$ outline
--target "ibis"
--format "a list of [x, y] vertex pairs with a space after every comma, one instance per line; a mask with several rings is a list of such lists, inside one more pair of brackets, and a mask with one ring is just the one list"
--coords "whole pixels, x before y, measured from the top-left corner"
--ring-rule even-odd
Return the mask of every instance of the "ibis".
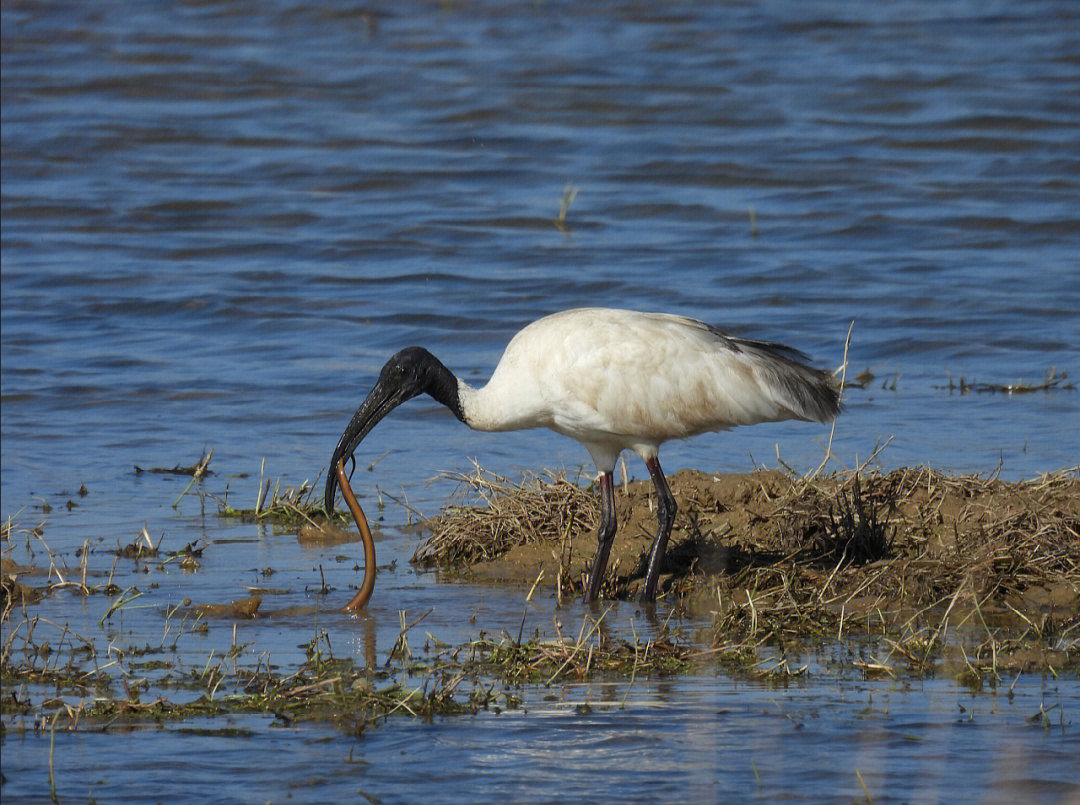
[[356, 609], [368, 600], [374, 580], [374, 555], [363, 514], [351, 493], [343, 466], [374, 426], [397, 406], [424, 392], [448, 408], [459, 421], [479, 431], [504, 431], [545, 427], [581, 442], [597, 467], [601, 514], [597, 550], [584, 593], [586, 603], [598, 597], [616, 530], [613, 473], [617, 457], [626, 449], [637, 453], [645, 463], [657, 494], [658, 529], [650, 549], [640, 596], [641, 602], [653, 602], [677, 506], [657, 457], [660, 446], [666, 441], [744, 425], [793, 419], [825, 423], [840, 413], [840, 387], [831, 373], [810, 366], [805, 354], [781, 344], [738, 337], [704, 323], [677, 315], [584, 307], [552, 314], [527, 325], [512, 338], [486, 385], [476, 389], [458, 378], [426, 349], [411, 346], [393, 355], [382, 369], [376, 383], [352, 417], [334, 449], [325, 488], [325, 510], [332, 513], [336, 490], [340, 487], [365, 538], [367, 561], [364, 586], [345, 609]]

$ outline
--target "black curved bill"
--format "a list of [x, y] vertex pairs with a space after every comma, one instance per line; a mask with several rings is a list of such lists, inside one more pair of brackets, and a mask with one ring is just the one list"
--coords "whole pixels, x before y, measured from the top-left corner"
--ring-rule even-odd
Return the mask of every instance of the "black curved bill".
[[376, 424], [397, 406], [413, 396], [401, 387], [391, 387], [379, 381], [354, 414], [338, 442], [331, 459], [325, 487], [324, 507], [328, 514], [333, 512], [334, 501], [338, 485], [335, 468], [338, 461], [350, 458], [361, 442]]

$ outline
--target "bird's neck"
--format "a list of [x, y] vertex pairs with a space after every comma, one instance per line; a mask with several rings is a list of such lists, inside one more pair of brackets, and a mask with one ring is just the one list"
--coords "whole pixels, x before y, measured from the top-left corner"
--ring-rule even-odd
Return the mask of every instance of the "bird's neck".
[[455, 375], [432, 355], [431, 360], [433, 365], [430, 371], [430, 378], [425, 388], [426, 392], [437, 401], [444, 405], [461, 421], [466, 421], [462, 405], [462, 399], [459, 389], [462, 385]]
[[430, 356], [431, 364], [428, 368], [428, 380], [424, 390], [433, 398], [447, 407], [461, 421], [473, 429], [483, 431], [506, 431], [550, 425], [550, 417], [546, 415], [537, 388], [526, 378], [514, 377], [511, 373], [496, 371], [487, 384], [480, 388], [473, 387], [458, 378], [434, 356]]
[[458, 379], [457, 393], [461, 412], [459, 418], [472, 429], [483, 431], [509, 431], [549, 425], [548, 418], [538, 409], [539, 397], [525, 381], [511, 382], [497, 374], [483, 387], [477, 389]]

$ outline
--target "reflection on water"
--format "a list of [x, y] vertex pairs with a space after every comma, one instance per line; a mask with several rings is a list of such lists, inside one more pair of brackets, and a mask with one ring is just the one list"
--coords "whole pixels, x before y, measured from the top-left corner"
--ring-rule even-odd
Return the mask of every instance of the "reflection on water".
[[[1026, 476], [1075, 464], [1080, 447], [1080, 394], [1065, 391], [1018, 396], [949, 393], [948, 377], [1004, 384], [1078, 369], [1080, 157], [1075, 148], [1080, 107], [1076, 4], [1048, 0], [989, 9], [982, 3], [745, 3], [696, 6], [402, 3], [350, 8], [275, 2], [148, 4], [4, 3], [2, 13], [2, 498], [5, 518], [36, 527], [67, 571], [80, 565], [75, 550], [90, 539], [92, 570], [108, 573], [112, 548], [146, 528], [171, 551], [196, 540], [205, 548], [198, 573], [120, 562], [117, 581], [144, 596], [100, 625], [103, 597], [50, 597], [37, 613], [104, 646], [157, 644], [167, 609], [186, 599], [228, 603], [264, 586], [266, 618], [237, 625], [240, 640], [289, 668], [320, 629], [352, 656], [379, 663], [400, 631], [400, 612], [431, 612], [417, 628], [449, 641], [519, 629], [523, 592], [441, 584], [407, 565], [416, 538], [396, 528], [414, 515], [387, 495], [431, 514], [454, 490], [434, 473], [465, 468], [471, 456], [496, 472], [584, 465], [581, 447], [546, 432], [475, 434], [423, 401], [399, 410], [364, 442], [375, 468], [353, 482], [381, 522], [379, 588], [369, 614], [357, 622], [326, 611], [319, 573], [339, 597], [356, 581], [354, 547], [302, 549], [292, 535], [215, 518], [216, 500], [181, 495], [186, 479], [134, 474], [132, 466], [174, 466], [215, 448], [206, 493], [251, 506], [261, 464], [289, 485], [320, 474], [342, 427], [387, 355], [408, 344], [425, 344], [470, 382], [482, 382], [516, 329], [545, 313], [586, 303], [685, 313], [750, 336], [780, 339], [835, 367], [852, 319], [851, 370], [876, 376], [849, 393], [833, 446], [837, 467], [852, 467], [893, 436], [878, 462]], [[152, 732], [57, 735], [57, 773], [64, 796], [153, 802], [178, 781], [205, 800], [342, 799], [367, 790], [386, 802], [419, 798], [548, 801], [565, 797], [862, 799], [857, 769], [875, 801], [1061, 799], [1077, 780], [1063, 759], [1075, 753], [1075, 683], [1018, 682], [1018, 699], [961, 694], [947, 679], [907, 687], [821, 679], [794, 690], [763, 690], [717, 678], [635, 682], [625, 709], [576, 703], [622, 700], [624, 684], [529, 691], [527, 711], [422, 724], [393, 721], [356, 739], [256, 718], [188, 725]], [[799, 469], [819, 463], [828, 431], [786, 422], [666, 446], [666, 469], [745, 470], [777, 455]], [[4, 800], [45, 796], [47, 735], [4, 736]], [[179, 640], [177, 659], [193, 666], [232, 644], [231, 622]], [[581, 614], [534, 605], [525, 628], [544, 632]], [[1063, 729], [1035, 729], [1025, 722], [1042, 701], [1066, 713]], [[616, 631], [649, 629], [623, 604], [611, 616]], [[554, 223], [566, 187], [578, 190], [561, 228]]]

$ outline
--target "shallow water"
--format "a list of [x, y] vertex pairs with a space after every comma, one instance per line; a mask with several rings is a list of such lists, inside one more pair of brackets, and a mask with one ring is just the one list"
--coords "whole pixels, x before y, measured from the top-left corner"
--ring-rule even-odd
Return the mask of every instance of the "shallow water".
[[[516, 329], [548, 311], [593, 304], [685, 313], [750, 336], [782, 340], [835, 367], [851, 320], [850, 369], [876, 373], [865, 390], [851, 390], [834, 438], [835, 468], [853, 467], [891, 438], [876, 462], [1027, 477], [1075, 464], [1080, 453], [1080, 394], [1073, 390], [1017, 395], [948, 392], [949, 376], [987, 383], [1039, 382], [1050, 369], [1080, 372], [1080, 65], [1075, 4], [745, 3], [731, 5], [397, 4], [353, 9], [278, 2], [2, 5], [2, 514], [29, 528], [45, 520], [44, 540], [71, 568], [89, 538], [93, 570], [108, 572], [107, 548], [132, 541], [143, 526], [172, 551], [197, 538], [207, 548], [197, 574], [119, 563], [120, 585], [138, 585], [148, 609], [125, 609], [98, 627], [107, 601], [54, 595], [39, 611], [104, 644], [157, 642], [166, 607], [181, 600], [224, 601], [246, 594], [243, 585], [276, 587], [265, 609], [319, 605], [319, 566], [339, 597], [354, 578], [357, 545], [305, 550], [290, 535], [217, 519], [213, 501], [180, 495], [187, 479], [134, 473], [132, 468], [191, 464], [205, 446], [215, 449], [206, 491], [251, 507], [264, 457], [267, 475], [291, 485], [321, 473], [342, 428], [388, 354], [411, 343], [426, 345], [469, 381], [482, 382]], [[725, 679], [634, 684], [643, 704], [582, 718], [567, 710], [415, 724], [397, 720], [356, 741], [310, 729], [274, 730], [252, 720], [253, 737], [208, 739], [172, 729], [123, 736], [57, 736], [65, 793], [151, 802], [175, 776], [168, 758], [215, 757], [182, 779], [214, 799], [316, 798], [327, 784], [342, 797], [368, 785], [385, 801], [409, 798], [423, 765], [450, 770], [424, 794], [543, 801], [574, 791], [631, 797], [648, 790], [652, 746], [661, 787], [674, 798], [861, 796], [851, 768], [860, 768], [875, 799], [952, 799], [958, 784], [975, 800], [1002, 798], [997, 771], [1050, 802], [1062, 796], [1063, 752], [1076, 747], [1075, 682], [1051, 686], [1066, 715], [1064, 731], [1025, 730], [1029, 707], [1001, 710], [967, 731], [950, 708], [967, 695], [945, 680], [888, 695], [914, 740], [851, 729], [874, 684], [816, 682], [799, 691], [755, 692]], [[454, 488], [435, 473], [467, 469], [470, 456], [501, 473], [548, 467], [590, 471], [580, 446], [545, 432], [472, 434], [432, 404], [416, 401], [387, 420], [368, 439], [354, 485], [372, 507], [380, 490], [432, 514]], [[363, 654], [367, 623], [382, 654], [399, 631], [398, 611], [432, 612], [421, 626], [446, 640], [518, 627], [524, 592], [442, 584], [406, 565], [417, 536], [397, 528], [413, 515], [384, 497], [380, 585], [363, 626], [326, 612], [316, 618], [340, 649]], [[829, 429], [787, 422], [666, 445], [664, 467], [740, 471], [781, 458], [800, 471], [821, 461]], [[4, 799], [42, 795], [48, 738], [4, 738]], [[239, 624], [256, 651], [295, 664], [316, 630], [309, 615]], [[801, 694], [828, 703], [811, 729], [765, 728], [761, 710], [799, 708]], [[231, 622], [181, 642], [185, 663], [231, 643]], [[145, 780], [83, 774], [111, 744], [125, 768], [145, 770]], [[760, 737], [774, 769], [716, 760]], [[803, 765], [806, 734], [842, 763]], [[273, 781], [251, 768], [250, 755], [280, 758]], [[1014, 776], [1001, 759], [1023, 749], [1033, 760]], [[522, 760], [543, 749], [566, 778]], [[529, 627], [551, 631], [551, 609], [537, 604]], [[341, 772], [351, 749], [364, 755], [358, 779]], [[554, 223], [567, 185], [577, 190], [561, 228]], [[569, 700], [604, 697], [588, 687], [564, 694]], [[975, 696], [975, 709], [991, 711], [998, 699]], [[633, 610], [611, 618], [625, 632]], [[575, 604], [559, 617], [581, 621]]]
[[[55, 770], [62, 793], [79, 800], [89, 792], [98, 801], [155, 801], [165, 789], [205, 802], [349, 801], [360, 796], [383, 802], [451, 801], [547, 802], [588, 797], [634, 802], [782, 800], [800, 802], [864, 802], [859, 775], [875, 802], [1068, 802], [1076, 793], [1073, 763], [1079, 743], [1075, 728], [1035, 727], [1027, 720], [1052, 699], [1074, 713], [1078, 698], [1064, 694], [1060, 684], [1019, 684], [1010, 703], [1004, 695], [966, 695], [950, 681], [921, 683], [912, 689], [867, 682], [818, 683], [778, 690], [710, 677], [691, 677], [634, 690], [622, 706], [625, 685], [565, 686], [548, 695], [553, 700], [519, 711], [490, 712], [430, 722], [400, 721], [372, 730], [360, 739], [317, 728], [282, 728], [273, 717], [238, 717], [123, 733], [58, 735]], [[6, 773], [5, 798], [47, 788], [46, 770], [22, 767], [22, 760], [47, 752], [48, 736], [12, 735], [5, 739]], [[584, 702], [593, 702], [590, 712], [578, 712]]]

